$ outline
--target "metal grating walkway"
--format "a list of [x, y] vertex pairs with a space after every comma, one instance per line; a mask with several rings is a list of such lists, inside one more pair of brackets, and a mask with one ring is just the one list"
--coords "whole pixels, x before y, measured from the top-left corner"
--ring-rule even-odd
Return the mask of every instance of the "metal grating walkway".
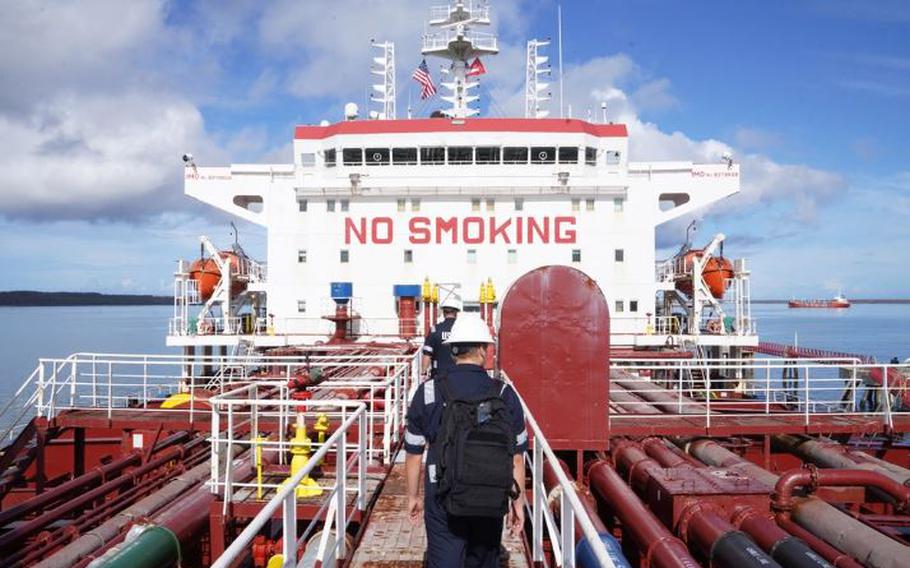
[[[422, 567], [424, 563], [424, 553], [426, 546], [426, 536], [422, 522], [416, 528], [409, 523], [406, 508], [406, 489], [403, 462], [394, 466], [385, 483], [374, 507], [362, 539], [353, 556], [350, 566], [360, 568], [395, 568]], [[504, 530], [503, 541], [504, 550], [501, 556], [501, 567], [524, 568], [529, 567], [521, 540], [513, 537]]]

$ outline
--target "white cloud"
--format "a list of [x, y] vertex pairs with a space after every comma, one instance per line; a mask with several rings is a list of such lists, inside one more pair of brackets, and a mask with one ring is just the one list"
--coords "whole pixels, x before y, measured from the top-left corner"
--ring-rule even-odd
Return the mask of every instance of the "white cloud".
[[153, 96], [148, 93], [135, 93], [113, 97], [98, 95], [62, 95], [45, 102], [31, 114], [19, 120], [0, 114], [0, 183], [4, 189], [0, 195], [0, 210], [8, 215], [38, 218], [129, 217], [160, 209], [176, 202], [182, 177], [181, 147], [212, 156], [221, 153], [207, 141], [202, 117], [196, 108], [184, 100]]

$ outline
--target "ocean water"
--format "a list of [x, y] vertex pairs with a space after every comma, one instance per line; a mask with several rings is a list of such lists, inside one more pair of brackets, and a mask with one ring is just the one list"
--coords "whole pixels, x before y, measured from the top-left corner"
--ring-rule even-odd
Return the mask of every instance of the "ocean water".
[[792, 344], [796, 341], [799, 346], [822, 348], [855, 354], [872, 355], [880, 362], [889, 362], [892, 357], [898, 357], [901, 362], [910, 357], [910, 304], [855, 304], [848, 309], [833, 310], [823, 309], [790, 309], [784, 304], [755, 304], [753, 308], [753, 317], [758, 320], [758, 330], [761, 340]]
[[35, 368], [39, 358], [63, 358], [75, 352], [178, 354], [178, 350], [166, 348], [165, 341], [169, 319], [174, 309], [170, 306], [93, 306], [89, 307], [0, 307], [0, 396], [15, 391]]
[[[15, 390], [35, 367], [39, 357], [64, 357], [75, 352], [178, 354], [164, 345], [168, 319], [173, 309], [169, 306], [140, 306], [134, 307], [106, 306], [102, 307], [0, 307], [0, 396]], [[800, 345], [871, 355], [880, 361], [887, 361], [896, 356], [902, 361], [910, 356], [910, 305], [856, 305], [846, 310], [820, 310], [790, 309], [783, 305], [753, 305], [753, 314], [758, 320], [758, 329], [762, 340], [792, 343], [796, 337]]]

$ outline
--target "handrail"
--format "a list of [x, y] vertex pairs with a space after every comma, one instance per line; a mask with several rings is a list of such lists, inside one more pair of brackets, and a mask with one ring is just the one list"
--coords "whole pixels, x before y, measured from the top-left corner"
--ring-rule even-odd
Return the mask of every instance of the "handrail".
[[[532, 518], [532, 546], [533, 562], [538, 563], [543, 562], [543, 547], [544, 511], [546, 503], [546, 496], [543, 490], [543, 458], [550, 462], [560, 487], [561, 519], [560, 539], [561, 565], [565, 567], [575, 567], [574, 521], [579, 524], [595, 556], [603, 568], [616, 568], [593, 523], [576, 493], [575, 486], [562, 469], [559, 460], [550, 447], [534, 417], [524, 400], [513, 386], [515, 392], [523, 408], [527, 424], [530, 428], [533, 440], [532, 482], [533, 488], [533, 502], [528, 505]], [[501, 375], [508, 384], [512, 384], [504, 370]]]
[[[282, 531], [285, 566], [296, 565], [296, 550], [297, 546], [296, 529], [296, 491], [298, 486], [325, 457], [332, 446], [344, 447], [348, 429], [366, 412], [366, 406], [361, 403], [357, 408], [310, 458], [306, 466], [289, 479], [270, 501], [268, 501], [242, 532], [237, 536], [220, 557], [212, 563], [212, 568], [228, 568], [234, 564], [235, 560], [246, 553], [250, 544], [261, 529], [271, 518], [281, 504], [284, 508], [284, 521], [282, 525]], [[340, 471], [346, 469], [347, 462], [342, 451], [341, 456], [337, 461]], [[344, 528], [344, 523], [336, 523], [336, 532], [340, 535]], [[344, 518], [345, 503], [335, 512]], [[342, 474], [336, 477], [336, 486], [346, 477]], [[338, 537], [335, 543], [343, 545], [343, 537]], [[339, 486], [334, 490], [344, 492], [344, 486]], [[288, 533], [292, 531], [296, 537], [290, 538]], [[332, 498], [334, 493], [326, 497]]]

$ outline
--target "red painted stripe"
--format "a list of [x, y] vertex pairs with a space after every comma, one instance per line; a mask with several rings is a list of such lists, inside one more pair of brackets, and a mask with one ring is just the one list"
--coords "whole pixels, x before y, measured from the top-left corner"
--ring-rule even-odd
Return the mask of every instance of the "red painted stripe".
[[295, 139], [322, 139], [336, 135], [377, 134], [397, 134], [439, 132], [507, 132], [584, 133], [599, 137], [628, 137], [628, 132], [625, 124], [595, 124], [575, 119], [484, 118], [465, 119], [461, 121], [453, 121], [449, 119], [436, 118], [434, 119], [387, 120], [360, 120], [340, 122], [326, 126], [297, 126], [295, 130]]

